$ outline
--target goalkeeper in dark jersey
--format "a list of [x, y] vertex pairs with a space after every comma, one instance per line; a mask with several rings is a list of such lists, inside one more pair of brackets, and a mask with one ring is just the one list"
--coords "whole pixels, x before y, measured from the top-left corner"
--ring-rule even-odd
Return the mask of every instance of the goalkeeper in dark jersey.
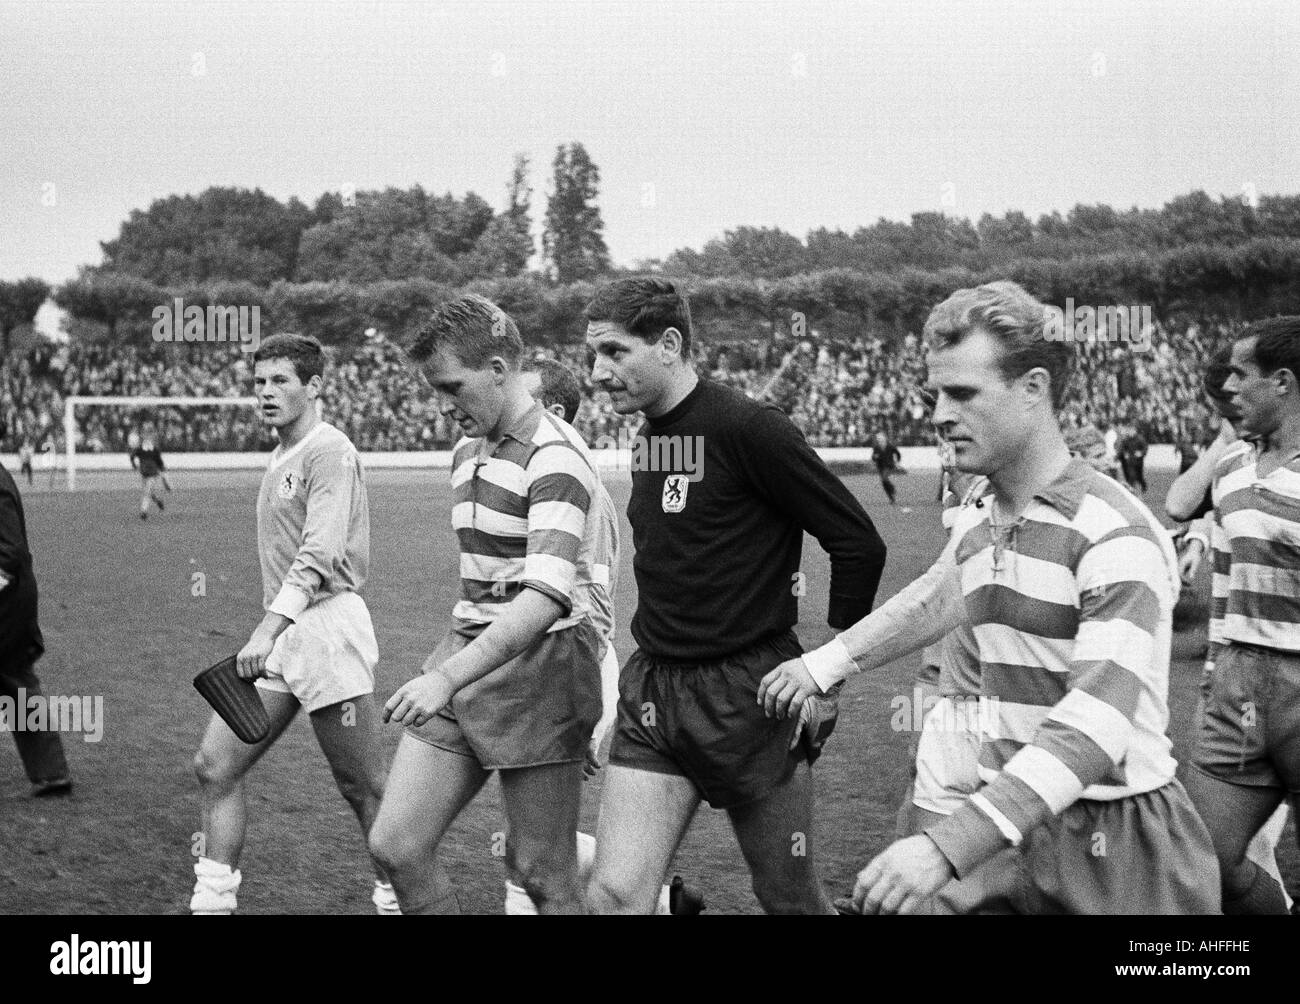
[[142, 478], [142, 491], [140, 509], [140, 520], [147, 520], [150, 501], [156, 504], [160, 512], [164, 511], [164, 503], [157, 491], [160, 483], [167, 491], [171, 490], [164, 476], [165, 466], [154, 436], [149, 429], [141, 437], [140, 445], [132, 450], [129, 457], [133, 469], [138, 470]]

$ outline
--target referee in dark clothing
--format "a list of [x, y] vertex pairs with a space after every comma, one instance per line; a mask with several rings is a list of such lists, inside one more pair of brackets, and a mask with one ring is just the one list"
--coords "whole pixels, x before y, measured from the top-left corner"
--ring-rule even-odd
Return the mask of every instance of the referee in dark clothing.
[[[37, 619], [37, 591], [27, 539], [24, 512], [16, 484], [8, 471], [0, 465], [0, 694], [14, 701], [16, 714], [25, 714], [26, 699], [40, 695], [40, 684], [33, 667], [45, 650]], [[14, 722], [9, 722], [26, 772], [32, 784], [32, 794], [38, 796], [67, 794], [72, 787], [61, 740], [57, 731], [18, 731]], [[18, 706], [20, 688], [24, 691], [22, 708]], [[0, 426], [0, 439], [4, 438], [4, 429]]]
[[750, 870], [758, 902], [768, 913], [832, 913], [814, 866], [812, 764], [835, 719], [833, 700], [795, 722], [767, 720], [757, 702], [757, 684], [769, 670], [803, 650], [794, 632], [805, 581], [799, 567], [805, 530], [832, 558], [828, 625], [839, 628], [870, 611], [883, 569], [886, 548], [864, 510], [779, 409], [697, 376], [690, 360], [692, 331], [688, 303], [672, 282], [659, 278], [620, 279], [600, 289], [586, 311], [593, 383], [608, 392], [617, 413], [646, 415], [632, 449], [632, 491], [628, 509], [639, 604], [629, 629], [638, 647], [621, 671], [618, 721], [603, 793], [589, 901], [597, 912], [652, 913], [669, 864], [702, 799], [727, 812]]

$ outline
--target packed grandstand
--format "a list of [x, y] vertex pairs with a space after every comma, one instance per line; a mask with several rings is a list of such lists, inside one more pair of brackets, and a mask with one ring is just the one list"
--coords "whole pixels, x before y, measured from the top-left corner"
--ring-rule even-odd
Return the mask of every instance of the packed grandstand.
[[[780, 343], [766, 339], [701, 345], [696, 362], [704, 374], [782, 406], [815, 447], [866, 446], [875, 432], [884, 432], [901, 446], [933, 443], [928, 407], [923, 397], [924, 357], [917, 335], [886, 337], [864, 334], [850, 340], [814, 338]], [[64, 450], [62, 418], [65, 398], [72, 395], [241, 397], [251, 393], [251, 356], [227, 346], [143, 346], [42, 342], [0, 363], [0, 413], [9, 428], [9, 447]], [[1086, 345], [1065, 410], [1065, 425], [1132, 426], [1150, 443], [1214, 437], [1215, 428], [1200, 391], [1200, 374], [1209, 355], [1227, 336], [1227, 328], [1156, 324], [1149, 351], [1137, 352], [1127, 343]], [[438, 412], [433, 396], [396, 345], [381, 337], [352, 348], [336, 348], [326, 382], [325, 405], [329, 419], [365, 451], [433, 450], [450, 446], [454, 426]], [[153, 423], [166, 450], [179, 452], [268, 450], [274, 444], [252, 409], [90, 408], [78, 412], [78, 452], [120, 452], [143, 422]], [[635, 423], [614, 413], [605, 395], [588, 393], [576, 424], [591, 445], [616, 441], [623, 426]], [[536, 354], [559, 358], [582, 375], [588, 392], [586, 349], [582, 344], [533, 348]]]

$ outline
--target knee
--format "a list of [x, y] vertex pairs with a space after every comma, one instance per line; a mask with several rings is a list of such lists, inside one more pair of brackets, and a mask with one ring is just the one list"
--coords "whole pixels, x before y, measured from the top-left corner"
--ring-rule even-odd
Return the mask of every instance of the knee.
[[382, 796], [382, 782], [377, 783], [374, 779], [348, 771], [336, 770], [334, 774], [337, 787], [344, 798], [352, 807], [358, 809], [369, 803], [377, 803]]
[[229, 760], [212, 754], [204, 748], [200, 748], [193, 761], [193, 769], [201, 787], [205, 789], [229, 789], [240, 779]]
[[381, 818], [373, 824], [367, 837], [369, 850], [372, 857], [389, 875], [407, 870], [431, 859], [437, 847], [414, 838], [411, 834]]
[[555, 853], [539, 848], [520, 847], [509, 841], [507, 847], [507, 867], [515, 882], [522, 887], [538, 907], [545, 903], [579, 898], [576, 857], [572, 854]]
[[596, 873], [592, 875], [586, 887], [586, 898], [592, 913], [607, 915], [648, 914], [653, 913], [655, 904], [654, 897], [647, 898], [634, 883], [622, 883], [613, 878]]

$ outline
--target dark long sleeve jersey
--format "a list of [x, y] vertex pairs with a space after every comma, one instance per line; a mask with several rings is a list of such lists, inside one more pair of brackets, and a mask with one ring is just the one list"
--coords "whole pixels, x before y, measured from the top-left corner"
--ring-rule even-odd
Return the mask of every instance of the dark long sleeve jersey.
[[632, 447], [633, 487], [628, 509], [635, 550], [633, 565], [640, 599], [630, 630], [639, 647], [654, 657], [685, 662], [711, 661], [788, 630], [798, 622], [797, 582], [805, 529], [831, 557], [831, 575], [828, 623], [843, 630], [870, 612], [883, 570], [886, 548], [865, 510], [816, 454], [784, 412], [721, 385], [703, 379], [670, 413], [645, 421]]

